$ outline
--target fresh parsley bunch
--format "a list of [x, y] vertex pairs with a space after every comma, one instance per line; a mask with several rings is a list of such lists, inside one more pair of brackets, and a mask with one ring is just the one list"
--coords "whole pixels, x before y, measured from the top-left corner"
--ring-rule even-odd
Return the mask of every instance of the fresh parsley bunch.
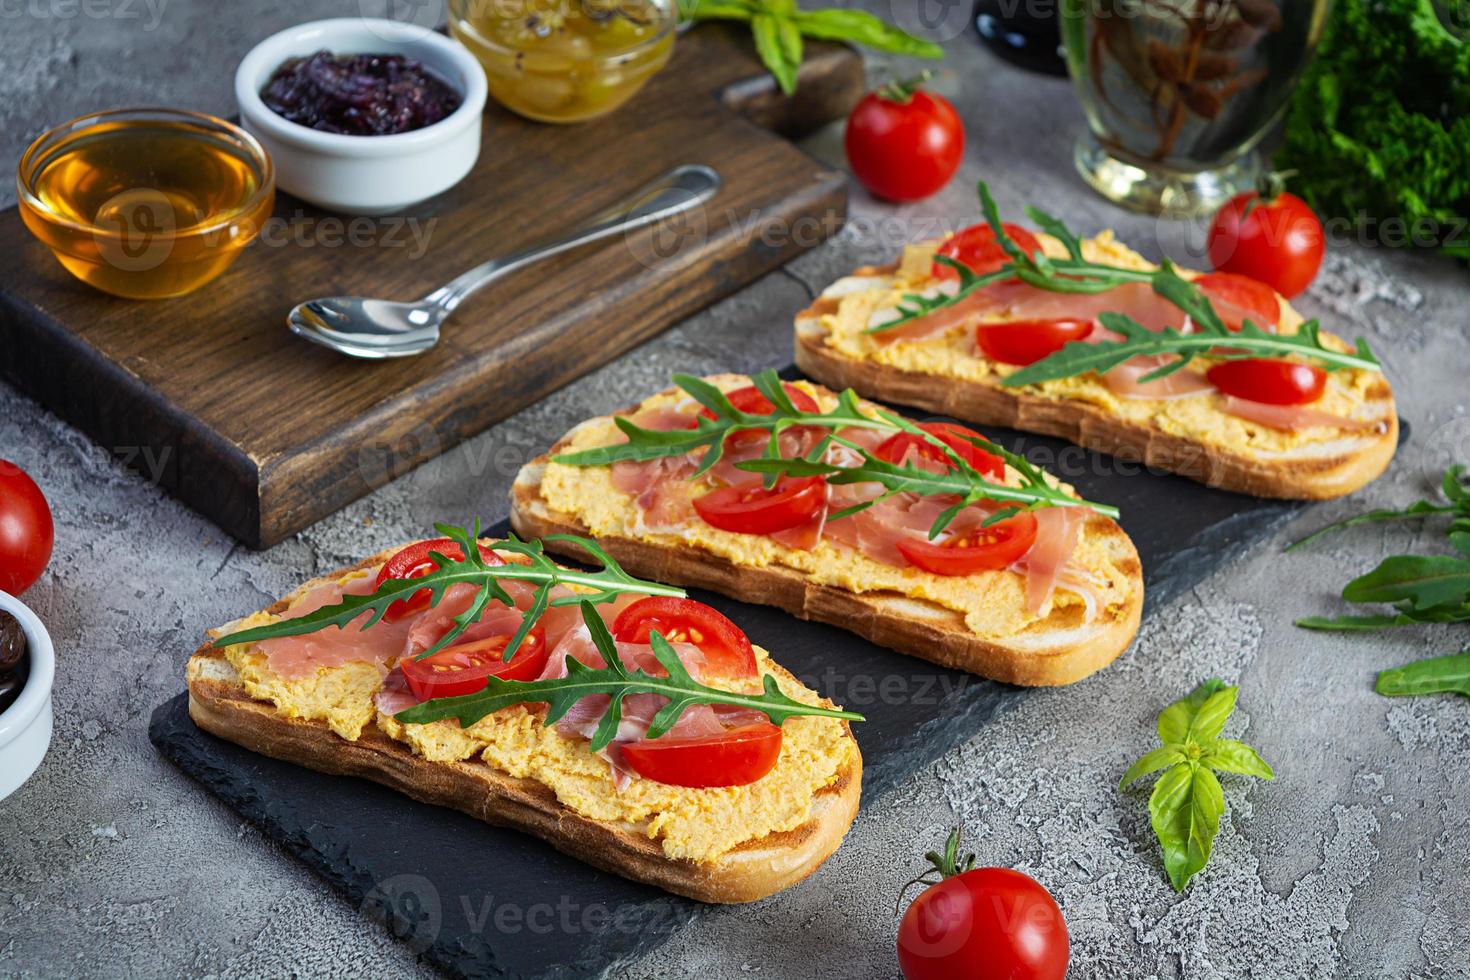
[[750, 23], [759, 56], [787, 96], [796, 92], [798, 71], [803, 58], [803, 37], [853, 43], [884, 51], [929, 59], [940, 59], [944, 53], [938, 45], [915, 37], [865, 11], [837, 8], [801, 10], [795, 0], [679, 0], [680, 15], [689, 20], [731, 20]]
[[1240, 741], [1219, 737], [1236, 706], [1238, 690], [1216, 678], [1204, 681], [1192, 693], [1161, 711], [1156, 728], [1162, 745], [1144, 755], [1127, 770], [1119, 786], [1122, 791], [1139, 778], [1163, 770], [1150, 796], [1149, 807], [1153, 829], [1163, 849], [1165, 869], [1175, 890], [1182, 892], [1191, 878], [1208, 864], [1224, 807], [1223, 791], [1216, 772], [1239, 774], [1274, 780], [1274, 771], [1253, 748]]

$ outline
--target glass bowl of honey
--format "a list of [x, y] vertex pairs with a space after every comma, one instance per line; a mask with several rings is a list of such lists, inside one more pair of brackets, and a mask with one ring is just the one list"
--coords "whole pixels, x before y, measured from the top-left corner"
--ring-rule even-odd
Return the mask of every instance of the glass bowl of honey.
[[449, 30], [485, 67], [490, 95], [512, 111], [534, 120], [557, 123], [579, 122], [607, 114], [631, 99], [670, 59], [679, 17], [675, 0], [449, 0]]
[[42, 134], [23, 154], [18, 169], [19, 206], [24, 223], [72, 275], [98, 289], [125, 298], [156, 299], [187, 294], [219, 276], [258, 234], [271, 213], [275, 194], [274, 168], [267, 153], [249, 133], [221, 119], [181, 109], [145, 108], [101, 112], [73, 119]]

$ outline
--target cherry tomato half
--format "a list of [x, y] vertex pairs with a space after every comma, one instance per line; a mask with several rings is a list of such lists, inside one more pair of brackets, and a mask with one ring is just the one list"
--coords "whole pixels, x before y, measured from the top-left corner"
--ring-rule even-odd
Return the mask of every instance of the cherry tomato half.
[[[1280, 321], [1280, 302], [1274, 290], [1264, 283], [1241, 275], [1216, 272], [1197, 277], [1193, 282], [1212, 302], [1230, 304], [1263, 329], [1274, 328]], [[1217, 309], [1221, 314], [1227, 328], [1237, 332], [1242, 328], [1239, 317]]]
[[782, 728], [767, 721], [731, 729], [719, 735], [682, 739], [668, 737], [634, 742], [622, 746], [621, 753], [624, 761], [641, 776], [661, 783], [694, 788], [746, 785], [757, 781], [769, 773], [779, 759], [782, 740]]
[[[463, 553], [459, 545], [447, 537], [414, 543], [397, 552], [379, 571], [374, 587], [380, 587], [389, 580], [424, 577], [438, 567], [430, 556], [430, 552], [437, 552], [452, 560], [463, 560]], [[428, 589], [417, 591], [406, 600], [399, 600], [390, 605], [383, 618], [389, 623], [428, 608], [431, 595]], [[478, 547], [482, 558], [490, 566], [506, 564], [493, 550], [482, 544]]]
[[978, 325], [976, 329], [976, 344], [986, 357], [999, 362], [1018, 366], [1032, 364], [1060, 350], [1068, 343], [1085, 339], [1095, 329], [1091, 320], [1064, 319], [1041, 319]]
[[925, 889], [909, 906], [901, 922], [897, 939], [898, 962], [905, 980], [951, 980], [962, 977], [990, 980], [1063, 980], [1071, 951], [1069, 938], [1062, 912], [1046, 889], [1027, 875], [1007, 868], [972, 868], [974, 855], [956, 861], [957, 831], [945, 853], [934, 861], [942, 880]]
[[821, 477], [792, 478], [784, 477], [769, 491], [763, 485], [722, 487], [695, 499], [693, 505], [702, 519], [713, 527], [738, 533], [755, 534], [770, 534], [798, 526], [812, 518], [826, 501], [826, 484]]
[[652, 596], [637, 600], [619, 613], [612, 626], [612, 636], [619, 641], [643, 644], [648, 643], [651, 632], [658, 632], [671, 642], [694, 644], [705, 655], [708, 672], [715, 676], [746, 677], [756, 675], [756, 661], [750, 641], [742, 630], [717, 610], [703, 603], [685, 598]]
[[964, 147], [964, 127], [952, 104], [943, 97], [917, 88], [919, 80], [907, 83], [897, 83], [867, 94], [854, 108], [847, 121], [844, 142], [849, 165], [860, 182], [878, 197], [900, 202], [917, 200], [931, 195], [947, 184], [959, 167]]
[[[949, 238], [941, 245], [936, 254], [956, 260], [978, 275], [984, 275], [997, 271], [1011, 259], [999, 243], [989, 224], [981, 223], [964, 229]], [[1043, 251], [1040, 243], [1025, 227], [1003, 222], [1002, 227], [1010, 238], [1027, 254], [1035, 255]], [[947, 265], [935, 262], [932, 274], [939, 279], [958, 279], [958, 273]]]
[[[726, 392], [726, 396], [735, 410], [754, 415], [770, 415], [776, 411], [775, 405], [753, 385]], [[794, 407], [803, 412], [816, 412], [821, 409], [813, 397], [795, 385], [788, 382], [783, 382], [783, 388]], [[706, 407], [699, 414], [705, 418], [716, 419], [715, 413]]]
[[[987, 452], [970, 442], [969, 438], [985, 438], [980, 432], [951, 422], [919, 423], [919, 428], [935, 436], [981, 474], [1000, 481], [1005, 475], [1005, 463], [1001, 458]], [[874, 455], [885, 461], [897, 464], [913, 449], [925, 458], [953, 469], [950, 459], [940, 448], [912, 433], [897, 433], [877, 446]]]
[[947, 576], [969, 575], [980, 571], [1007, 568], [1030, 549], [1036, 538], [1038, 526], [1036, 518], [1030, 512], [1022, 512], [991, 525], [979, 527], [939, 543], [916, 539], [902, 538], [897, 541], [898, 550], [913, 565], [930, 573]]
[[1326, 372], [1318, 367], [1298, 362], [1274, 359], [1250, 358], [1222, 362], [1210, 368], [1206, 373], [1207, 380], [1222, 392], [1252, 401], [1278, 405], [1298, 405], [1313, 402], [1322, 396], [1326, 382]]
[[17, 596], [30, 587], [42, 574], [51, 556], [54, 543], [54, 526], [51, 512], [40, 487], [18, 466], [0, 458], [0, 590]]
[[535, 680], [546, 666], [549, 652], [544, 633], [539, 627], [533, 627], [508, 663], [502, 659], [512, 635], [500, 635], [452, 645], [421, 660], [405, 657], [399, 665], [413, 695], [421, 702], [434, 698], [459, 696], [476, 693], [484, 688], [490, 676], [517, 681]]
[[1214, 269], [1250, 277], [1267, 285], [1286, 297], [1293, 297], [1304, 291], [1318, 272], [1325, 250], [1325, 238], [1321, 223], [1308, 205], [1296, 195], [1284, 192], [1264, 197], [1255, 191], [1234, 196], [1220, 208], [1212, 222], [1207, 238], [1208, 255]]

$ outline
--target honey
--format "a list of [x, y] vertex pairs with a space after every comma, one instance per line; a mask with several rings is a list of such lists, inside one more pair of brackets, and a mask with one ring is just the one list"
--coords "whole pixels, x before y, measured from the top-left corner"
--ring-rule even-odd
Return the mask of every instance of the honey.
[[258, 234], [274, 204], [274, 177], [269, 159], [252, 137], [220, 119], [170, 110], [126, 110], [77, 119], [42, 136], [27, 150], [20, 165], [21, 214], [28, 227], [74, 276], [99, 289], [123, 297], [147, 299], [184, 295], [219, 276]]
[[545, 122], [578, 122], [608, 113], [631, 98], [670, 59], [676, 18], [674, 0], [451, 0], [449, 21], [450, 31], [485, 67], [489, 92], [497, 101], [521, 115]]

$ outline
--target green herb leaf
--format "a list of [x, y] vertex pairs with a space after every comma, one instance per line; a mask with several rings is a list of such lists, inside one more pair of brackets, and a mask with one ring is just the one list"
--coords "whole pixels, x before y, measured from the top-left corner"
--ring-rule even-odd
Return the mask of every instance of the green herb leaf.
[[1143, 776], [1187, 761], [1187, 756], [1175, 745], [1165, 745], [1150, 751], [1133, 764], [1127, 771], [1120, 782], [1119, 789], [1125, 789], [1135, 781]]
[[1195, 329], [1188, 335], [1173, 327], [1160, 331], [1148, 330], [1131, 318], [1114, 312], [1102, 312], [1098, 321], [1124, 339], [1094, 343], [1072, 342], [1047, 357], [1005, 377], [1003, 385], [1014, 387], [1105, 371], [1136, 356], [1177, 355], [1179, 360], [1152, 374], [1153, 379], [1183, 368], [1192, 358], [1204, 354], [1216, 359], [1304, 356], [1329, 370], [1348, 368], [1377, 371], [1381, 368], [1364, 341], [1359, 340], [1354, 351], [1345, 353], [1323, 343], [1316, 321], [1304, 322], [1295, 334], [1269, 333], [1247, 319], [1238, 332], [1229, 331], [1204, 292], [1180, 275], [1166, 259], [1158, 270], [1144, 271], [1084, 260], [1079, 239], [1059, 219], [1033, 208], [1027, 213], [1043, 230], [1062, 241], [1071, 256], [1065, 260], [1031, 255], [1021, 250], [1006, 232], [986, 183], [980, 182], [978, 189], [982, 212], [1011, 261], [993, 273], [964, 280], [954, 294], [904, 295], [895, 318], [866, 329], [870, 333], [884, 332], [958, 303], [991, 283], [1014, 278], [1042, 289], [1063, 293], [1098, 294], [1128, 283], [1149, 283], [1156, 294], [1187, 313]]
[[688, 707], [704, 704], [748, 708], [761, 712], [778, 726], [790, 717], [811, 716], [863, 721], [863, 717], [853, 712], [805, 704], [782, 693], [771, 675], [765, 675], [763, 692], [758, 695], [741, 694], [706, 686], [694, 681], [661, 634], [650, 635], [656, 656], [669, 675], [665, 677], [655, 676], [640, 669], [629, 670], [622, 663], [604, 623], [590, 603], [582, 603], [582, 614], [590, 633], [607, 666], [600, 668], [589, 667], [574, 658], [567, 658], [568, 675], [563, 678], [532, 681], [512, 681], [491, 677], [483, 691], [463, 696], [433, 699], [394, 715], [400, 722], [422, 724], [452, 718], [467, 728], [493, 712], [518, 704], [546, 703], [545, 725], [554, 725], [582, 698], [594, 695], [609, 695], [609, 709], [600, 721], [590, 747], [595, 752], [605, 747], [615, 735], [622, 699], [631, 694], [655, 693], [670, 700], [655, 716], [646, 736], [654, 739], [668, 732]]
[[1158, 733], [1163, 745], [1148, 752], [1128, 769], [1120, 784], [1120, 791], [1147, 774], [1163, 770], [1149, 799], [1152, 826], [1163, 850], [1165, 868], [1175, 890], [1183, 891], [1191, 877], [1207, 865], [1224, 808], [1223, 791], [1213, 770], [1274, 779], [1272, 768], [1250, 747], [1236, 740], [1218, 738], [1235, 706], [1238, 688], [1210, 678], [1185, 697], [1163, 709], [1158, 720]]
[[1227, 739], [1217, 739], [1206, 751], [1201, 760], [1203, 764], [1218, 772], [1227, 772], [1270, 780], [1274, 780], [1274, 772], [1271, 766], [1263, 760], [1253, 747], [1237, 740]]
[[1218, 678], [1212, 678], [1203, 682], [1188, 695], [1167, 707], [1159, 716], [1157, 729], [1159, 740], [1165, 744], [1185, 743], [1202, 708], [1216, 695], [1226, 689], [1224, 682]]
[[1388, 628], [1436, 623], [1461, 622], [1470, 621], [1470, 606], [1461, 604], [1411, 611], [1402, 611], [1394, 614], [1350, 615], [1335, 617], [1306, 617], [1296, 620], [1296, 625], [1304, 628], [1325, 631], [1370, 631]]
[[1194, 763], [1185, 763], [1171, 768], [1157, 781], [1149, 802], [1152, 827], [1163, 848], [1165, 869], [1175, 890], [1182, 893], [1191, 878], [1208, 864], [1224, 807], [1223, 792], [1216, 776], [1209, 769]]
[[[829, 412], [804, 412], [793, 406], [774, 370], [752, 375], [752, 383], [770, 399], [775, 410], [766, 416], [738, 412], [720, 390], [702, 379], [675, 374], [672, 381], [717, 417], [700, 417], [695, 430], [648, 431], [619, 416], [616, 422], [628, 441], [554, 457], [556, 463], [572, 466], [602, 466], [625, 460], [639, 461], [705, 452], [693, 477], [709, 470], [730, 435], [745, 431], [762, 431], [771, 435], [766, 456], [739, 463], [737, 468], [774, 478], [781, 475], [794, 477], [823, 476], [832, 484], [877, 483], [891, 493], [911, 492], [926, 496], [955, 495], [964, 506], [981, 501], [996, 501], [1026, 509], [1050, 506], [1084, 506], [1106, 516], [1117, 517], [1117, 508], [1077, 498], [1059, 488], [1041, 471], [1023, 457], [984, 439], [971, 440], [976, 446], [1004, 460], [1021, 475], [1021, 485], [1014, 487], [987, 479], [937, 437], [902, 416], [883, 410], [864, 412], [854, 391], [841, 392], [837, 407]], [[935, 474], [911, 465], [894, 464], [878, 458], [873, 452], [836, 434], [845, 427], [915, 435], [943, 451], [953, 469]], [[849, 467], [826, 462], [815, 451], [804, 458], [779, 456], [779, 433], [795, 425], [830, 430], [829, 441], [849, 448], [861, 461]], [[854, 506], [829, 515], [828, 520], [840, 519], [864, 508]], [[937, 535], [954, 515], [946, 511], [930, 534]]]
[[1441, 506], [1420, 500], [1400, 510], [1388, 509], [1377, 509], [1328, 525], [1291, 543], [1285, 550], [1289, 551], [1298, 548], [1331, 533], [1348, 528], [1367, 524], [1408, 520], [1416, 520], [1436, 514], [1456, 512], [1458, 508], [1451, 506]]
[[[491, 601], [514, 607], [513, 599], [499, 583], [504, 579], [530, 582], [549, 593], [553, 586], [586, 587], [592, 592], [542, 601], [538, 598], [539, 609], [588, 601], [599, 604], [629, 593], [683, 597], [685, 590], [632, 577], [592, 540], [574, 536], [558, 536], [577, 544], [603, 565], [595, 572], [563, 568], [545, 556], [540, 542], [523, 542], [513, 535], [503, 541], [487, 542], [497, 550], [523, 556], [527, 562], [490, 566], [479, 556], [479, 524], [472, 531], [436, 523], [436, 531], [456, 542], [466, 558], [457, 561], [440, 554], [430, 555], [439, 567], [420, 578], [387, 580], [370, 595], [345, 595], [341, 601], [296, 618], [282, 620], [230, 634], [214, 641], [216, 648], [282, 637], [308, 634], [331, 627], [345, 628], [360, 621], [363, 631], [378, 623], [392, 604], [428, 589], [431, 606], [436, 606], [451, 585], [468, 584], [479, 589], [469, 608], [454, 620], [450, 630], [415, 659], [422, 659], [448, 646], [475, 622]], [[535, 620], [527, 614], [517, 636], [522, 640]], [[506, 648], [507, 660], [515, 652], [519, 639]]]
[[1423, 556], [1405, 555], [1386, 558], [1372, 571], [1351, 581], [1343, 590], [1343, 598], [1353, 603], [1405, 603], [1405, 611], [1423, 610], [1453, 604], [1463, 604], [1470, 595], [1470, 560], [1449, 556]]
[[[756, 49], [762, 61], [776, 79], [783, 92], [789, 96], [795, 93], [801, 57], [800, 35], [788, 18], [769, 13], [757, 13], [751, 20]], [[794, 33], [795, 44], [791, 44], [791, 37]]]
[[1376, 687], [1377, 693], [1388, 696], [1410, 696], [1437, 693], [1456, 693], [1470, 697], [1470, 649], [1457, 654], [1424, 660], [1381, 672], [1378, 676]]
[[865, 11], [835, 8], [797, 12], [792, 16], [801, 33], [809, 37], [827, 40], [851, 42], [878, 50], [928, 59], [941, 59], [944, 51], [939, 45], [917, 38]]

